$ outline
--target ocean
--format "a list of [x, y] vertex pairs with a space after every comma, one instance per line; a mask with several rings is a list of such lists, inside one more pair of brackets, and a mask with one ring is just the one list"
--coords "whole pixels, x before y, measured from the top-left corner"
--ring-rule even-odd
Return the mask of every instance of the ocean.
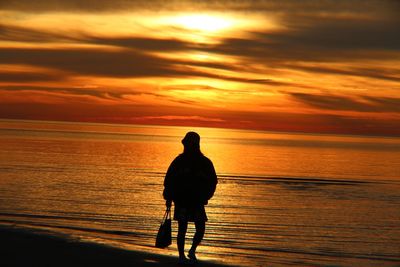
[[[0, 225], [42, 230], [56, 234], [133, 250], [177, 256], [176, 242], [167, 249], [154, 249], [155, 236], [165, 210], [165, 203], [162, 197], [164, 175], [170, 163], [183, 149], [180, 142], [187, 131], [197, 131], [201, 136], [201, 150], [213, 161], [219, 181], [215, 195], [206, 208], [209, 219], [204, 240], [198, 250], [198, 258], [238, 266], [400, 266], [400, 138], [269, 132], [224, 129], [61, 122], [0, 120]], [[190, 224], [187, 242], [188, 248], [195, 228]], [[176, 236], [177, 223], [173, 222], [173, 235]]]

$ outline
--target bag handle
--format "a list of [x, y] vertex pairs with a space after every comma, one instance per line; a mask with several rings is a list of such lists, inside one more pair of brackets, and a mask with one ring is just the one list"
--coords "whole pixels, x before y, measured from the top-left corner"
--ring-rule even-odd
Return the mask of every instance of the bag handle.
[[169, 218], [171, 218], [171, 213], [170, 215], [171, 211], [171, 207], [167, 207], [167, 208], [164, 214], [163, 218], [163, 222], [167, 220]]

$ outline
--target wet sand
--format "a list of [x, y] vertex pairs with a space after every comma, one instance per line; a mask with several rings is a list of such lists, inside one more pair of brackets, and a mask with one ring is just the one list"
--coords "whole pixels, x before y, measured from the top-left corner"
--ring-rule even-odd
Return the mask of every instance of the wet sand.
[[[132, 267], [139, 266], [178, 266], [176, 257], [167, 256], [135, 251], [132, 251], [96, 244], [69, 240], [64, 238], [30, 232], [25, 230], [10, 228], [4, 228], [0, 227], [0, 240], [2, 248], [0, 254], [0, 266], [6, 267], [7, 266], [56, 266], [60, 267], [75, 266], [120, 266], [118, 267], [128, 266]], [[202, 261], [194, 266], [215, 267], [220, 267], [227, 266], [214, 263]]]

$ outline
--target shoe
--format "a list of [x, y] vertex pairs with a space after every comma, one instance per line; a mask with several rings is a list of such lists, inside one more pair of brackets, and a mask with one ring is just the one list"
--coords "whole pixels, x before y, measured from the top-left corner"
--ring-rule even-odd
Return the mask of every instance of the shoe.
[[198, 262], [197, 258], [195, 254], [195, 251], [189, 250], [188, 255], [188, 256], [191, 262], [192, 261], [193, 263], [197, 263]]

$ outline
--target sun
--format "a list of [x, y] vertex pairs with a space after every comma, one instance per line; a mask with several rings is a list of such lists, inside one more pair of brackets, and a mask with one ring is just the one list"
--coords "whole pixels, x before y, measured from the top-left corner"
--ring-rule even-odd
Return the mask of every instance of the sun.
[[212, 15], [204, 14], [191, 14], [187, 15], [183, 15], [173, 18], [172, 22], [177, 25], [186, 29], [207, 32], [214, 32], [223, 30], [229, 28], [233, 25], [233, 21], [225, 17], [221, 16]]

